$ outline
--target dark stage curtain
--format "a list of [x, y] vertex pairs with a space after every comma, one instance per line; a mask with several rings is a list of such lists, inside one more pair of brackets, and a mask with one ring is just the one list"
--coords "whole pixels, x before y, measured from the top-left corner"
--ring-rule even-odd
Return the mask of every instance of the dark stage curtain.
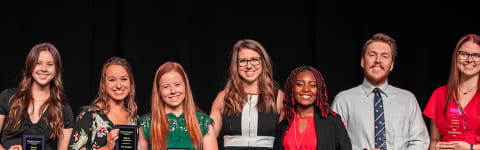
[[238, 40], [248, 38], [260, 41], [273, 59], [274, 77], [282, 89], [286, 78], [292, 69], [300, 65], [311, 65], [320, 70], [326, 80], [330, 104], [337, 92], [359, 85], [363, 79], [363, 71], [360, 66], [360, 56], [363, 43], [375, 33], [383, 32], [397, 40], [398, 54], [393, 71], [390, 75], [389, 82], [395, 86], [412, 91], [416, 96], [421, 107], [424, 108], [432, 91], [447, 82], [449, 73], [452, 52], [458, 39], [466, 33], [479, 33], [478, 10], [468, 3], [457, 1], [441, 3], [399, 1], [395, 2], [387, 2], [379, 0], [353, 1], [325, 1], [311, 0], [289, 1], [236, 1], [188, 1], [182, 0], [166, 1], [92, 0], [81, 1], [11, 1], [0, 4], [0, 39], [1, 47], [0, 62], [2, 66], [0, 77], [0, 89], [11, 88], [17, 86], [27, 53], [33, 45], [42, 42], [50, 42], [56, 45], [62, 55], [64, 68], [64, 83], [69, 102], [72, 106], [75, 116], [80, 110], [80, 106], [89, 105], [97, 93], [101, 68], [104, 61], [110, 57], [117, 56], [126, 58], [133, 66], [140, 116], [150, 111], [150, 99], [153, 79], [156, 69], [164, 62], [170, 60], [180, 62], [185, 68], [189, 77], [195, 99], [200, 108], [209, 114], [212, 101], [225, 84], [232, 46]]

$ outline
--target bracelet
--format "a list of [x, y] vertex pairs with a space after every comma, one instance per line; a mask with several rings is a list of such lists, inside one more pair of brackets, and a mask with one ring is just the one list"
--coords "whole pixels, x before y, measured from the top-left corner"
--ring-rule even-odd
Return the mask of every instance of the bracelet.
[[474, 150], [474, 145], [472, 143], [470, 146], [470, 150]]

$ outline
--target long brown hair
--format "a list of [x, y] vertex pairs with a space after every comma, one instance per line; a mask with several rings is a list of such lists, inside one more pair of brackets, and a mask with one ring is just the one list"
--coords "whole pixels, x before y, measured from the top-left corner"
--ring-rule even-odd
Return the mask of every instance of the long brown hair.
[[452, 54], [452, 60], [451, 65], [450, 74], [447, 86], [447, 97], [446, 102], [443, 107], [443, 112], [445, 113], [447, 112], [447, 108], [449, 104], [454, 97], [458, 97], [458, 85], [460, 81], [460, 71], [458, 70], [457, 63], [457, 54], [460, 47], [465, 43], [469, 41], [471, 41], [476, 44], [480, 46], [480, 38], [478, 35], [474, 34], [468, 34], [460, 38], [460, 39], [457, 43], [455, 48]]
[[229, 115], [235, 114], [238, 115], [241, 113], [243, 105], [247, 102], [247, 92], [246, 94], [242, 85], [243, 80], [240, 77], [238, 73], [238, 55], [241, 49], [249, 49], [254, 51], [258, 53], [262, 59], [261, 63], [262, 67], [262, 71], [258, 78], [258, 84], [260, 91], [260, 95], [258, 103], [256, 107], [258, 111], [264, 111], [269, 114], [271, 108], [273, 108], [273, 111], [276, 112], [275, 97], [276, 97], [274, 89], [275, 90], [277, 86], [273, 78], [272, 64], [271, 60], [264, 47], [257, 41], [248, 39], [240, 40], [234, 44], [232, 51], [232, 56], [230, 65], [229, 70], [229, 75], [230, 75], [224, 90], [226, 94], [224, 99], [225, 103], [225, 112]]
[[333, 115], [331, 116], [336, 116], [335, 112], [331, 108], [327, 101], [328, 98], [326, 85], [324, 79], [322, 75], [319, 71], [314, 68], [310, 66], [300, 66], [291, 71], [291, 72], [287, 79], [285, 86], [285, 99], [284, 97], [285, 110], [284, 108], [285, 119], [287, 119], [289, 124], [291, 124], [296, 113], [295, 107], [296, 105], [295, 96], [295, 87], [297, 80], [297, 75], [305, 71], [311, 71], [314, 76], [316, 80], [317, 89], [316, 102], [314, 105], [320, 110], [320, 116], [324, 118], [328, 118], [328, 114]]
[[[66, 98], [62, 81], [62, 76], [63, 68], [60, 55], [57, 49], [53, 44], [47, 43], [41, 43], [32, 47], [26, 59], [21, 81], [14, 94], [9, 100], [12, 104], [9, 111], [5, 128], [10, 128], [12, 133], [18, 131], [21, 125], [21, 122], [24, 118], [25, 112], [28, 112], [28, 107], [33, 100], [31, 87], [33, 81], [32, 72], [38, 60], [38, 57], [41, 51], [48, 51], [53, 57], [55, 68], [55, 75], [50, 84], [50, 94], [49, 98], [40, 108], [41, 111], [48, 107], [47, 116], [41, 118], [45, 120], [52, 130], [50, 138], [54, 139], [63, 135], [64, 119], [63, 108], [66, 103]], [[44, 112], [40, 111], [40, 116], [43, 116]]]
[[182, 66], [175, 62], [171, 62], [166, 62], [157, 69], [154, 80], [152, 92], [152, 102], [151, 109], [152, 113], [151, 132], [150, 132], [152, 147], [153, 150], [162, 150], [167, 148], [167, 140], [169, 137], [169, 125], [168, 118], [165, 111], [165, 105], [166, 105], [161, 96], [160, 87], [159, 83], [163, 75], [170, 72], [176, 72], [180, 74], [185, 84], [185, 99], [183, 102], [183, 111], [186, 123], [187, 129], [190, 135], [190, 139], [195, 149], [200, 149], [202, 144], [202, 134], [198, 122], [195, 111], [196, 107], [192, 94], [188, 78]]
[[129, 121], [136, 120], [137, 110], [137, 105], [135, 101], [135, 83], [132, 72], [131, 67], [127, 60], [122, 58], [117, 57], [113, 57], [107, 60], [106, 60], [102, 67], [101, 78], [100, 80], [98, 93], [92, 104], [83, 108], [88, 108], [93, 109], [106, 114], [109, 110], [110, 106], [108, 105], [108, 101], [109, 97], [107, 93], [107, 90], [105, 82], [107, 81], [106, 76], [106, 72], [109, 66], [114, 65], [119, 65], [123, 67], [126, 71], [129, 77], [130, 83], [130, 90], [129, 94], [124, 101], [124, 106], [129, 113]]

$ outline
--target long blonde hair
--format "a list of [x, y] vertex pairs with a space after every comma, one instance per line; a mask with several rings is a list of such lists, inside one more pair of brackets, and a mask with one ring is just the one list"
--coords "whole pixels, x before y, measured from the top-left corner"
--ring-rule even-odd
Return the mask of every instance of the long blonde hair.
[[258, 78], [258, 84], [260, 91], [260, 95], [259, 100], [256, 107], [258, 111], [264, 111], [269, 114], [271, 107], [276, 112], [275, 98], [276, 96], [274, 90], [278, 89], [276, 83], [273, 79], [273, 74], [271, 60], [268, 54], [263, 46], [257, 41], [248, 39], [240, 40], [234, 45], [232, 51], [232, 56], [230, 65], [229, 70], [229, 78], [225, 87], [225, 112], [229, 115], [233, 114], [238, 115], [242, 112], [242, 107], [247, 101], [247, 92], [246, 94], [242, 85], [243, 80], [240, 77], [238, 73], [238, 54], [241, 49], [249, 49], [254, 51], [258, 53], [262, 59], [261, 63], [262, 67], [262, 71]]
[[200, 149], [202, 142], [202, 134], [198, 122], [195, 111], [196, 107], [192, 94], [188, 78], [182, 66], [178, 63], [168, 61], [170, 62], [166, 62], [157, 69], [154, 80], [152, 92], [152, 102], [151, 109], [152, 113], [151, 132], [150, 132], [152, 147], [153, 150], [162, 150], [167, 148], [167, 140], [169, 137], [169, 125], [168, 118], [165, 111], [165, 105], [166, 105], [161, 96], [160, 87], [159, 83], [163, 75], [170, 72], [176, 72], [180, 74], [185, 84], [185, 99], [183, 102], [183, 111], [186, 123], [187, 129], [190, 135], [190, 139], [195, 149]]

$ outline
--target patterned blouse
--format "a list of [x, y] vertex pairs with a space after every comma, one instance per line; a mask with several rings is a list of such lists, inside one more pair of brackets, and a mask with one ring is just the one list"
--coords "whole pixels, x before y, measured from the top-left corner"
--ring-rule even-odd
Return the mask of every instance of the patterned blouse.
[[[95, 150], [101, 148], [107, 144], [107, 136], [110, 130], [115, 129], [115, 125], [108, 118], [105, 113], [100, 113], [99, 111], [91, 109], [83, 109], [79, 114], [76, 119], [76, 121], [73, 129], [69, 147], [69, 150]], [[128, 125], [137, 125], [137, 118], [129, 118], [128, 121]]]
[[[183, 113], [178, 117], [171, 113], [168, 113], [167, 116], [169, 120], [169, 131], [168, 148], [187, 148], [191, 150], [196, 150], [192, 144], [190, 139], [190, 135], [186, 127], [186, 124]], [[197, 119], [199, 124], [202, 135], [206, 135], [208, 132], [209, 125], [214, 122], [207, 114], [196, 112]], [[153, 149], [152, 148], [150, 136], [151, 123], [151, 119], [150, 115], [145, 115], [141, 119], [140, 127], [144, 129], [142, 131], [149, 144], [149, 150]]]

